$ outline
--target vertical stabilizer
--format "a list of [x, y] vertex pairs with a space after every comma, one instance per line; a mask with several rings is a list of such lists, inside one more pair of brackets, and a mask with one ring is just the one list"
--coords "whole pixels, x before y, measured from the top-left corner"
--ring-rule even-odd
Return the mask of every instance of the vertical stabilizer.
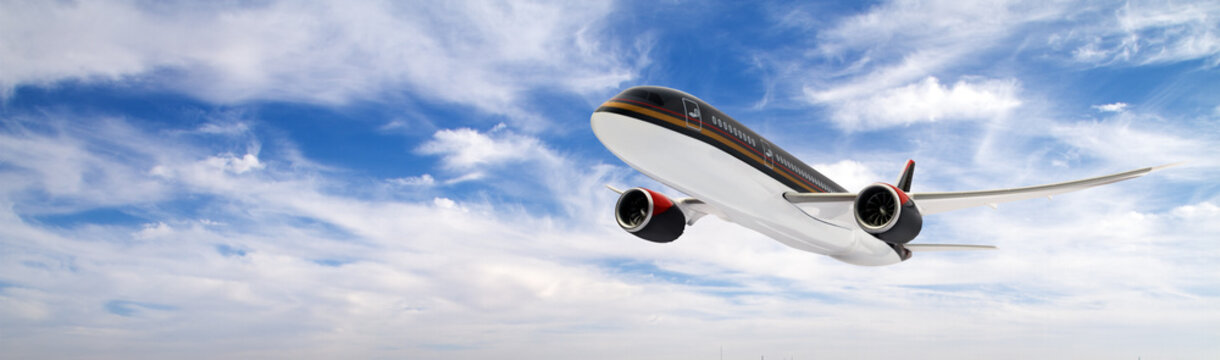
[[896, 183], [895, 186], [905, 192], [910, 192], [911, 186], [913, 179], [914, 166], [915, 164], [913, 160], [908, 160], [905, 165], [904, 169]]

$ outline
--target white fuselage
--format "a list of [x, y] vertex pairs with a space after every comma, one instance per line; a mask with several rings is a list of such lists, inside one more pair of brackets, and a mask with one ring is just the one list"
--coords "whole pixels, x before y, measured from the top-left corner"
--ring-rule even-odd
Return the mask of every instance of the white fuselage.
[[710, 205], [721, 211], [727, 220], [757, 231], [793, 248], [830, 256], [852, 264], [877, 266], [902, 262], [896, 252], [885, 243], [860, 230], [857, 226], [844, 226], [821, 221], [810, 216], [785, 199], [781, 194], [794, 190], [721, 149], [682, 133], [686, 131], [694, 133], [712, 130], [701, 127], [690, 127], [679, 130], [664, 127], [623, 114], [599, 111], [591, 116], [591, 126], [598, 139], [615, 155], [630, 166], [653, 179]]

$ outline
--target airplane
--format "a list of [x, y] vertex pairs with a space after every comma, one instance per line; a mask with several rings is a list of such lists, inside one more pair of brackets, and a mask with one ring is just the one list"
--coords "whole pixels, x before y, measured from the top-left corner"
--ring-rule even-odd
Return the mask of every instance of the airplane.
[[636, 236], [659, 244], [676, 240], [686, 227], [709, 214], [754, 230], [792, 248], [825, 255], [850, 264], [865, 266], [893, 265], [910, 259], [915, 251], [992, 250], [995, 246], [910, 243], [922, 231], [922, 216], [977, 206], [996, 207], [998, 203], [1045, 197], [1135, 178], [1175, 164], [1156, 166], [1085, 179], [1044, 185], [994, 190], [951, 192], [911, 192], [915, 161], [908, 160], [895, 184], [878, 182], [852, 193], [734, 119], [692, 95], [673, 89], [651, 86], [630, 87], [601, 105], [591, 114], [591, 127], [596, 137], [614, 155], [639, 172], [690, 197], [672, 199], [656, 191], [640, 187], [622, 190], [606, 185], [620, 195], [614, 211], [618, 226]]

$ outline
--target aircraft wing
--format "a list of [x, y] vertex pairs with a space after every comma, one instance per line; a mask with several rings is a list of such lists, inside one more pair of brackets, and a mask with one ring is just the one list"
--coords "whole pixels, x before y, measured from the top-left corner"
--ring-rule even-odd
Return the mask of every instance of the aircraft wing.
[[1153, 171], [1178, 164], [1169, 164], [1160, 166], [1143, 168], [1114, 174], [1072, 181], [1043, 185], [1016, 188], [976, 191], [950, 192], [915, 193], [910, 194], [923, 215], [950, 211], [959, 209], [986, 205], [995, 208], [1000, 203], [1043, 197], [1049, 198], [1055, 195], [1084, 189], [1139, 177]]
[[[925, 215], [945, 212], [969, 207], [986, 206], [996, 207], [1000, 203], [1051, 196], [1130, 179], [1144, 175], [1150, 172], [1179, 164], [1169, 164], [1160, 166], [1143, 168], [1109, 175], [1052, 184], [1015, 188], [977, 191], [914, 193], [909, 194], [920, 210], [921, 214]], [[857, 194], [853, 193], [804, 193], [788, 192], [783, 195], [790, 202], [812, 217], [822, 221], [844, 227], [853, 226], [855, 222], [851, 208]]]

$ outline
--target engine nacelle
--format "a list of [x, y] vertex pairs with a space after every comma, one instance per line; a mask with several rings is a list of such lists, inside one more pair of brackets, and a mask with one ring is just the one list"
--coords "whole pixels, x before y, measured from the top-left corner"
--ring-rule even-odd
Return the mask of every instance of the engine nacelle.
[[892, 185], [881, 183], [876, 183], [866, 187], [859, 192], [854, 204], [855, 217], [858, 224], [864, 231], [885, 242], [899, 245], [908, 243], [918, 235], [922, 227], [922, 217], [914, 202], [906, 193]]
[[642, 188], [633, 188], [623, 192], [616, 205], [615, 214], [619, 226], [628, 232], [646, 240], [659, 243], [668, 243], [678, 238], [683, 232], [686, 225], [685, 215], [672, 200], [654, 191]]

